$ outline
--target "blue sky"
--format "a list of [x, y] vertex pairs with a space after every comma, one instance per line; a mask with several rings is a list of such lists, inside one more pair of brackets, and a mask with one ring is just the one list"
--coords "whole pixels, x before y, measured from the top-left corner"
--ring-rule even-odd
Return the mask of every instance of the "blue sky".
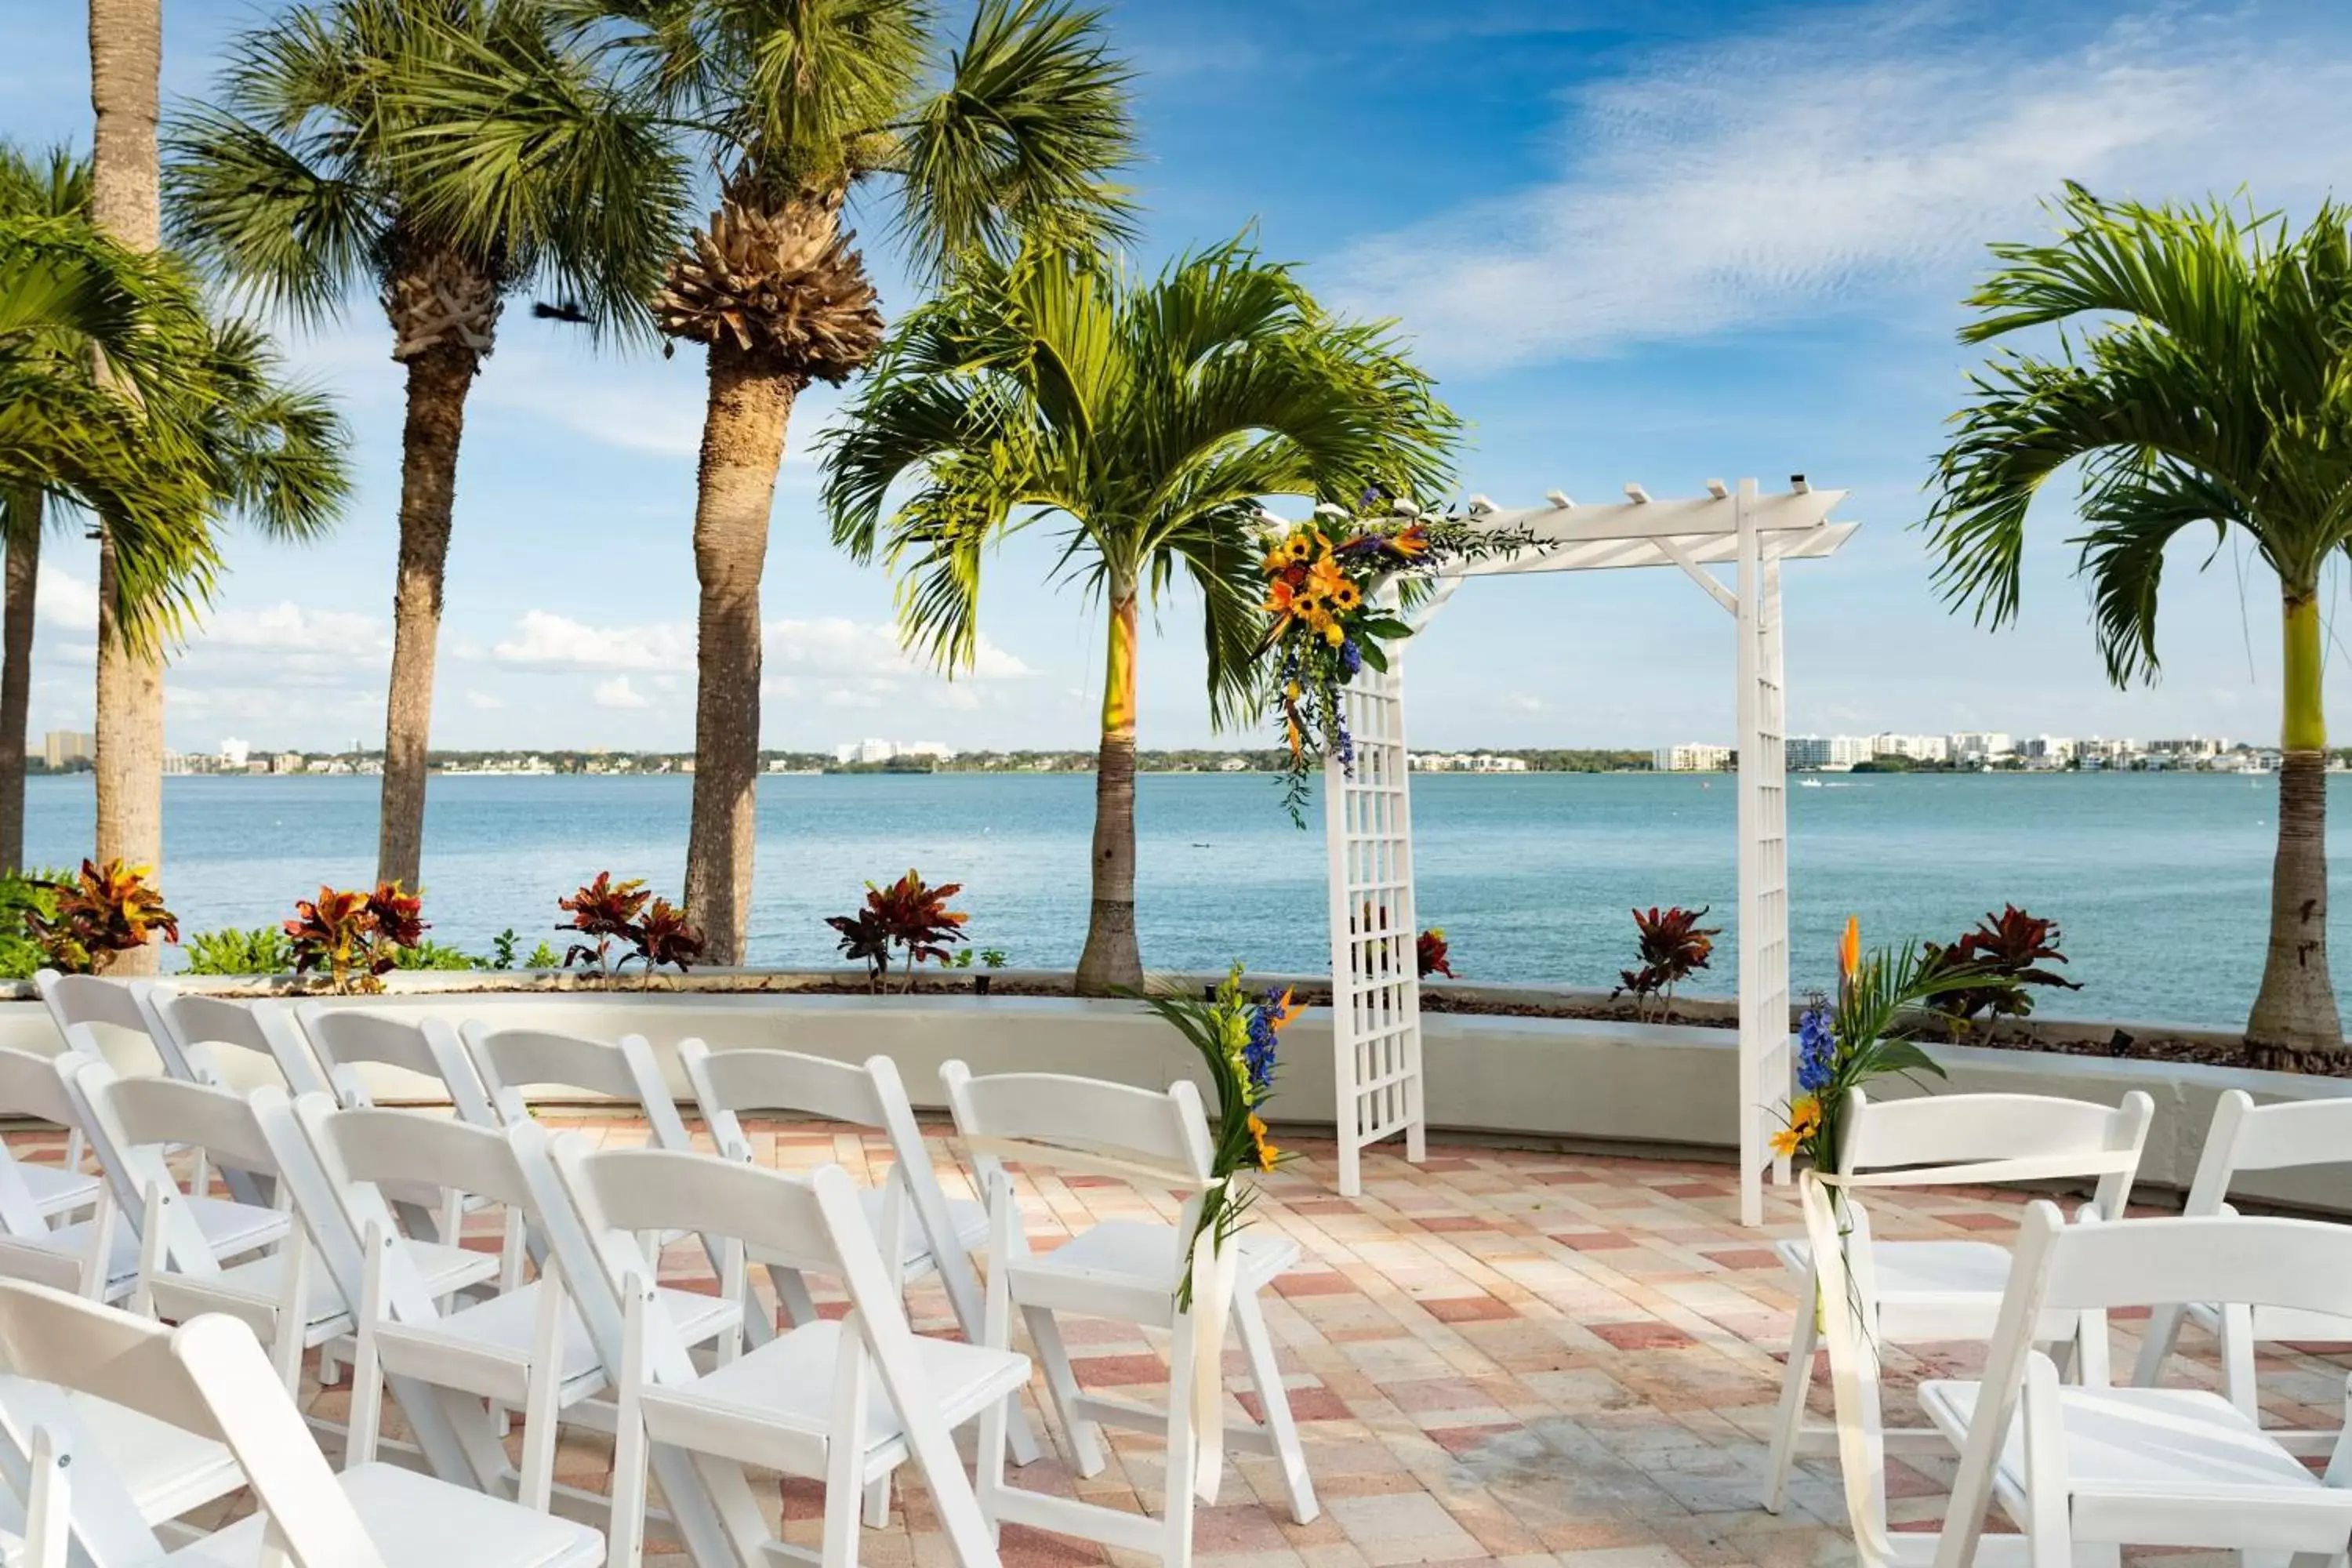
[[[2307, 216], [2352, 146], [2352, 18], [2330, 4], [1886, 3], [1835, 5], [1466, 0], [1441, 5], [1313, 0], [1130, 0], [1113, 8], [1117, 40], [1139, 66], [1147, 262], [1250, 226], [1333, 302], [1402, 321], [1471, 429], [1461, 488], [1526, 505], [1553, 487], [1597, 500], [1636, 479], [1662, 496], [1742, 474], [1852, 489], [1840, 515], [1866, 524], [1841, 557], [1789, 569], [1790, 718], [1793, 731], [1996, 728], [2029, 732], [2275, 736], [2275, 588], [2255, 562], [2184, 548], [2166, 593], [2162, 683], [2120, 694], [2104, 685], [2072, 564], [2064, 497], [2043, 503], [2020, 627], [1993, 637], [1944, 613], [1928, 586], [1920, 482], [1973, 357], [1951, 340], [1987, 239], [2043, 232], [2040, 201], [2071, 177], [2107, 195], [2193, 199], [2245, 188], [2260, 205]], [[690, 746], [694, 592], [689, 535], [703, 384], [699, 355], [602, 357], [513, 307], [470, 402], [443, 637], [435, 739], [445, 745]], [[768, 584], [767, 744], [818, 748], [867, 735], [1009, 746], [1090, 745], [1100, 671], [1101, 615], [1045, 578], [1051, 542], [1039, 530], [989, 563], [981, 670], [950, 684], [896, 657], [888, 582], [825, 546], [808, 444], [840, 403], [821, 387], [802, 402], [776, 505]], [[237, 540], [219, 602], [170, 678], [173, 745], [378, 743], [389, 627], [401, 385], [380, 310], [359, 300], [340, 325], [290, 343], [296, 363], [339, 395], [356, 430], [359, 489], [334, 540], [303, 551]], [[1477, 583], [1455, 599], [1412, 657], [1412, 735], [1429, 745], [1638, 744], [1730, 736], [1730, 622], [1676, 574], [1648, 571]], [[85, 9], [65, 0], [0, 5], [0, 135], [88, 141]], [[58, 539], [46, 557], [34, 729], [88, 723], [95, 559], [85, 541]], [[1144, 661], [1143, 744], [1207, 742], [1194, 606], [1169, 603]], [[215, 61], [261, 5], [167, 0], [166, 102], [202, 94]], [[889, 309], [911, 297], [890, 257], [876, 252]], [[2336, 668], [2331, 707], [2344, 739], [2352, 678]]]

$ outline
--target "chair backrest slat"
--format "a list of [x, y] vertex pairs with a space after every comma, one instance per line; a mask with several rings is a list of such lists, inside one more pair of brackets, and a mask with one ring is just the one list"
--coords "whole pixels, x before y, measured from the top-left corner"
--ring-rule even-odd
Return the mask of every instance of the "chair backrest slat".
[[498, 1030], [471, 1019], [459, 1031], [472, 1066], [492, 1100], [500, 1124], [511, 1126], [530, 1119], [525, 1089], [551, 1086], [614, 1098], [636, 1107], [646, 1118], [657, 1143], [674, 1147], [685, 1141], [684, 1128], [674, 1100], [663, 1081], [648, 1042], [641, 1036], [625, 1036], [617, 1043], [538, 1030]]
[[[1014, 1141], [1034, 1147], [1022, 1152], [1022, 1163], [1053, 1166], [1060, 1153], [1160, 1168], [1195, 1184], [1208, 1179], [1213, 1156], [1198, 1090], [1185, 1079], [1157, 1092], [1118, 1083], [1055, 1074], [1017, 1073], [975, 1077], [959, 1061], [942, 1067], [942, 1080], [960, 1132], [971, 1147], [978, 1141]], [[984, 1180], [1001, 1163], [974, 1147], [973, 1160]]]
[[2205, 1215], [2149, 1218], [2128, 1222], [2070, 1226], [2053, 1245], [2043, 1298], [2047, 1309], [2063, 1310], [2208, 1301], [2340, 1314], [2352, 1297], [2352, 1226], [2306, 1219]]
[[321, 1135], [333, 1150], [338, 1172], [345, 1180], [381, 1186], [438, 1187], [529, 1209], [533, 1198], [519, 1176], [502, 1131], [411, 1110], [361, 1108], [334, 1113], [320, 1120]]
[[245, 1001], [198, 994], [184, 994], [167, 984], [148, 985], [144, 997], [156, 1032], [172, 1039], [199, 1081], [226, 1082], [216, 1047], [230, 1047], [269, 1061], [292, 1095], [326, 1089], [325, 1078], [284, 1004], [266, 997]]
[[723, 1112], [731, 1121], [744, 1114], [785, 1113], [814, 1116], [865, 1128], [887, 1129], [890, 1115], [877, 1089], [871, 1064], [854, 1064], [802, 1053], [766, 1047], [712, 1051], [701, 1039], [681, 1041], [679, 1056], [706, 1121], [714, 1122]]
[[347, 1108], [373, 1103], [356, 1069], [367, 1065], [390, 1066], [437, 1083], [461, 1120], [481, 1126], [496, 1126], [499, 1121], [457, 1032], [445, 1021], [428, 1016], [416, 1021], [350, 1008], [331, 1007], [312, 1000], [298, 1006], [296, 1015], [331, 1082], [333, 1093]]
[[102, 1094], [120, 1134], [132, 1143], [160, 1147], [174, 1143], [190, 1143], [214, 1156], [216, 1163], [274, 1176], [278, 1162], [245, 1098], [227, 1089], [169, 1079], [124, 1079], [107, 1072], [92, 1097]]
[[778, 1172], [718, 1160], [707, 1154], [656, 1149], [627, 1149], [604, 1152], [574, 1162], [572, 1167], [593, 1197], [581, 1199], [583, 1217], [614, 1232], [630, 1234], [690, 1229], [740, 1239], [757, 1249], [837, 1262], [837, 1249], [812, 1187], [804, 1181]]
[[69, 1024], [100, 1024], [148, 1037], [148, 1023], [131, 984], [92, 975], [65, 974], [44, 969], [36, 974], [36, 987], [61, 1031]]
[[[2116, 1106], [2048, 1096], [2008, 1094], [1936, 1094], [1879, 1101], [1857, 1088], [1850, 1092], [1839, 1161], [1843, 1174], [1902, 1170], [1916, 1172], [1922, 1184], [1936, 1181], [1937, 1166], [1969, 1165], [1972, 1182], [2000, 1182], [2000, 1163], [2016, 1162], [2020, 1179], [2080, 1174], [2098, 1177], [2095, 1207], [2105, 1217], [2120, 1218], [2131, 1187], [2132, 1172], [2113, 1170], [2114, 1155], [2128, 1152], [2135, 1166], [2153, 1119], [2154, 1101], [2145, 1091], [2131, 1091]], [[2083, 1159], [2083, 1170], [2070, 1173], [2063, 1164], [2070, 1156]]]

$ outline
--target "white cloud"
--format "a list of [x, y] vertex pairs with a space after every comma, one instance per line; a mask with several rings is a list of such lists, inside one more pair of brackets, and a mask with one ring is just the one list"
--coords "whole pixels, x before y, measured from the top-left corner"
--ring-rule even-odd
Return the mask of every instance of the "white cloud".
[[503, 710], [508, 706], [503, 700], [492, 693], [478, 689], [470, 689], [466, 694], [466, 701], [470, 709], [479, 711], [495, 711]]
[[36, 586], [36, 623], [64, 630], [94, 634], [98, 625], [98, 595], [95, 582], [82, 580], [44, 561], [38, 569]]
[[[668, 623], [606, 627], [594, 626], [552, 612], [534, 609], [520, 616], [511, 636], [496, 643], [490, 652], [499, 662], [543, 669], [593, 669], [684, 675], [695, 669], [696, 637], [689, 624]], [[767, 672], [779, 679], [826, 677], [857, 680], [927, 675], [929, 671], [901, 648], [896, 629], [888, 625], [831, 617], [812, 620], [779, 619], [764, 627], [764, 660]], [[1015, 679], [1034, 672], [1016, 656], [982, 638], [970, 679]]]
[[634, 689], [627, 676], [622, 675], [599, 684], [593, 689], [593, 700], [597, 706], [610, 710], [631, 710], [649, 709], [653, 700]]
[[390, 651], [390, 638], [384, 623], [376, 616], [352, 612], [308, 610], [289, 600], [257, 610], [222, 607], [207, 616], [192, 643], [244, 649], [327, 654], [352, 659]]
[[519, 619], [513, 635], [493, 646], [492, 654], [499, 661], [535, 668], [637, 670], [692, 669], [695, 640], [690, 627], [677, 625], [595, 627], [551, 612], [533, 609]]
[[2308, 197], [2333, 177], [2327, 160], [2352, 132], [2352, 58], [2251, 33], [2246, 13], [2171, 5], [2068, 45], [2029, 28], [2008, 48], [1982, 25], [1955, 26], [1950, 7], [1892, 3], [1829, 14], [1780, 32], [1675, 55], [1574, 94], [1559, 136], [1563, 170], [1558, 179], [1353, 247], [1339, 264], [1356, 303], [1405, 320], [1433, 361], [1484, 369], [1776, 323], [1849, 307], [1868, 292], [1899, 287], [1944, 300], [1981, 262], [1987, 238], [2042, 232], [2035, 204], [2074, 178], [2105, 194], [2195, 199], [2228, 192], [2258, 169], [2265, 205]]

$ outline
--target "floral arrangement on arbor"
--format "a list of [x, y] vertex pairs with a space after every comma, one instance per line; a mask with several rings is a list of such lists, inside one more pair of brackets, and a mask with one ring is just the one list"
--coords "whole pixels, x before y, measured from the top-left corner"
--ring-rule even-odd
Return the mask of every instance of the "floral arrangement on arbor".
[[398, 950], [416, 947], [429, 925], [421, 920], [421, 897], [407, 893], [398, 880], [382, 883], [373, 892], [321, 886], [315, 900], [297, 900], [294, 916], [282, 925], [297, 975], [324, 968], [336, 994], [381, 991], [381, 975], [398, 966]]
[[572, 918], [553, 929], [592, 940], [572, 942], [562, 957], [562, 968], [588, 968], [605, 981], [616, 979], [631, 960], [640, 963], [647, 985], [661, 966], [673, 966], [683, 974], [702, 954], [706, 941], [684, 910], [648, 890], [642, 878], [614, 883], [609, 871], [600, 871], [592, 881], [558, 901], [559, 909]]
[[1288, 761], [1283, 772], [1285, 805], [1295, 823], [1303, 828], [1310, 773], [1326, 756], [1336, 755], [1352, 777], [1353, 741], [1347, 726], [1341, 691], [1364, 666], [1387, 670], [1388, 645], [1412, 633], [1395, 607], [1402, 596], [1382, 591], [1402, 580], [1428, 579], [1449, 563], [1514, 552], [1534, 542], [1527, 530], [1486, 530], [1465, 515], [1424, 513], [1408, 501], [1388, 502], [1377, 486], [1363, 492], [1356, 515], [1333, 503], [1318, 506], [1312, 521], [1271, 527], [1262, 569], [1267, 590], [1263, 608], [1269, 618], [1258, 651], [1272, 659], [1275, 696]]
[[101, 868], [86, 858], [74, 879], [44, 880], [34, 884], [52, 896], [48, 911], [30, 902], [22, 916], [23, 927], [48, 966], [65, 973], [101, 974], [120, 953], [143, 948], [159, 933], [173, 943], [180, 941], [177, 919], [163, 904], [161, 891], [148, 882], [153, 868], [110, 859]]
[[1693, 973], [1710, 966], [1713, 941], [1721, 928], [1703, 928], [1696, 923], [1709, 912], [1709, 906], [1693, 911], [1675, 905], [1663, 910], [1654, 906], [1647, 910], [1632, 910], [1637, 934], [1637, 954], [1641, 962], [1638, 969], [1621, 971], [1621, 984], [1612, 997], [1630, 991], [1635, 997], [1639, 1017], [1647, 1022], [1652, 996], [1662, 997], [1664, 1018], [1670, 1023], [1675, 989]]
[[1238, 1184], [1244, 1173], [1271, 1172], [1283, 1157], [1260, 1112], [1274, 1089], [1280, 1033], [1303, 1011], [1289, 989], [1252, 994], [1243, 984], [1244, 967], [1238, 962], [1209, 996], [1159, 994], [1144, 996], [1145, 1005], [1178, 1030], [1199, 1051], [1216, 1093], [1212, 1144], [1211, 1186], [1202, 1194], [1199, 1221], [1187, 1247], [1178, 1304], [1189, 1308], [1193, 1256], [1204, 1235], [1215, 1255], [1241, 1225], [1255, 1191]]
[[1838, 943], [1839, 982], [1835, 999], [1814, 992], [1799, 1021], [1797, 1066], [1798, 1097], [1787, 1107], [1784, 1128], [1771, 1140], [1776, 1153], [1804, 1158], [1819, 1172], [1837, 1169], [1842, 1115], [1850, 1090], [1882, 1076], [1923, 1072], [1944, 1078], [1944, 1070], [1902, 1032], [1939, 999], [1975, 986], [2014, 991], [2017, 982], [1976, 963], [1950, 960], [1934, 946], [1912, 943], [1864, 955], [1857, 920], [1850, 918]]
[[961, 890], [961, 883], [928, 886], [914, 868], [887, 888], [868, 882], [864, 908], [848, 915], [827, 917], [825, 923], [837, 931], [843, 956], [867, 963], [870, 988], [878, 993], [888, 973], [894, 947], [905, 953], [906, 992], [914, 991], [916, 964], [928, 961], [946, 967], [953, 961], [952, 946], [969, 941], [963, 931], [969, 914], [947, 909], [947, 901]]

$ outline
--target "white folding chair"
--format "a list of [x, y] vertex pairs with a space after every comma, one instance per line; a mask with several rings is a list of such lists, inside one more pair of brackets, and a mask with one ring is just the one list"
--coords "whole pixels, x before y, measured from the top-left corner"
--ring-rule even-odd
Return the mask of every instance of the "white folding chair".
[[[2154, 1109], [2148, 1094], [2133, 1090], [2116, 1107], [2041, 1095], [1949, 1094], [1877, 1102], [1858, 1088], [1850, 1096], [1842, 1123], [1839, 1176], [1848, 1183], [1865, 1176], [1873, 1187], [2095, 1179], [2097, 1186], [2088, 1211], [2111, 1219], [2122, 1215]], [[2010, 1273], [2010, 1248], [1984, 1240], [1881, 1241], [1875, 1251], [1878, 1308], [1872, 1331], [1893, 1343], [1982, 1340], [1990, 1335]], [[1822, 1451], [1834, 1444], [1834, 1428], [1806, 1418], [1819, 1332], [1814, 1314], [1804, 1308], [1819, 1295], [1813, 1246], [1807, 1238], [1790, 1238], [1774, 1245], [1794, 1287], [1798, 1305], [1769, 1455], [1765, 1507], [1780, 1512], [1799, 1451]], [[1940, 1450], [1942, 1440], [1926, 1428], [1892, 1428], [1884, 1435], [1891, 1448]], [[2050, 1339], [2071, 1338], [2073, 1325], [2053, 1318]]]
[[[364, 1463], [374, 1450], [382, 1380], [398, 1377], [467, 1394], [524, 1414], [523, 1463], [517, 1482], [519, 1499], [541, 1509], [551, 1501], [558, 1421], [569, 1415], [603, 1427], [589, 1403], [614, 1381], [571, 1298], [560, 1266], [543, 1267], [538, 1279], [452, 1312], [395, 1316], [387, 1310], [388, 1271], [396, 1268], [428, 1276], [432, 1254], [394, 1228], [383, 1190], [436, 1183], [508, 1206], [544, 1234], [549, 1219], [527, 1169], [509, 1133], [398, 1110], [338, 1110], [324, 1095], [299, 1101], [295, 1113], [354, 1231], [363, 1238], [364, 1274], [351, 1427], [354, 1460]], [[664, 1304], [689, 1346], [727, 1339], [740, 1321], [735, 1302], [685, 1291], [664, 1291]], [[447, 1292], [427, 1277], [425, 1289], [436, 1298]], [[538, 1128], [517, 1130], [536, 1139]]]
[[[690, 1140], [645, 1037], [627, 1035], [616, 1043], [537, 1030], [493, 1029], [479, 1021], [467, 1021], [459, 1031], [470, 1062], [484, 1087], [499, 1125], [513, 1128], [534, 1120], [525, 1089], [550, 1088], [616, 1101], [645, 1118], [655, 1142], [665, 1147], [690, 1147]], [[772, 1336], [772, 1326], [746, 1301], [745, 1332], [760, 1344]], [[511, 1208], [506, 1246], [510, 1258], [529, 1241], [526, 1234], [515, 1228], [516, 1211]], [[648, 1240], [656, 1248], [684, 1238], [682, 1233]], [[721, 1262], [717, 1247], [704, 1244], [714, 1271]]]
[[227, 1086], [231, 1080], [219, 1054], [223, 1046], [267, 1061], [292, 1095], [328, 1090], [329, 1086], [300, 1029], [282, 1002], [268, 998], [238, 1000], [199, 994], [184, 994], [167, 983], [143, 983], [133, 990], [149, 1020], [151, 1034], [159, 1040], [168, 1040], [188, 1068], [192, 1081]]
[[2352, 1299], [2352, 1227], [2303, 1220], [2210, 1216], [2066, 1224], [2054, 1204], [2035, 1201], [2021, 1224], [2017, 1256], [1981, 1382], [1933, 1381], [1920, 1386], [1921, 1405], [1962, 1452], [1946, 1524], [1937, 1542], [1937, 1568], [1964, 1568], [1974, 1560], [1988, 1504], [1995, 1501], [2022, 1531], [2032, 1568], [2060, 1568], [2086, 1560], [2118, 1561], [2121, 1545], [2236, 1551], [2243, 1555], [2296, 1553], [2298, 1568], [2342, 1559], [2352, 1537], [2352, 1444], [2339, 1441], [2323, 1479], [2259, 1427], [2252, 1378], [2233, 1378], [2226, 1396], [2207, 1391], [2109, 1386], [2104, 1355], [2086, 1357], [2080, 1386], [2063, 1385], [2055, 1363], [2035, 1347], [2042, 1321], [2053, 1312], [2076, 1315], [2103, 1340], [2110, 1310], [2181, 1301], [2215, 1301], [2242, 1337], [2252, 1306], [2325, 1312]]
[[[27, 1166], [14, 1162], [0, 1163], [0, 1274], [72, 1291], [91, 1300], [113, 1301], [126, 1299], [137, 1285], [137, 1244], [121, 1219], [111, 1187], [101, 1178], [91, 1217], [56, 1225], [22, 1178]], [[79, 1136], [85, 1111], [68, 1086], [68, 1077], [86, 1058], [71, 1051], [50, 1057], [12, 1048], [0, 1048], [0, 1113], [35, 1120]]]
[[[854, 1184], [839, 1167], [826, 1166], [805, 1179], [669, 1149], [593, 1152], [572, 1133], [554, 1140], [554, 1163], [607, 1279], [625, 1301], [625, 1352], [613, 1500], [615, 1568], [637, 1568], [647, 1441], [825, 1482], [823, 1568], [849, 1568], [857, 1561], [860, 1495], [911, 1458], [921, 1472], [959, 1563], [968, 1565], [996, 1563], [988, 1502], [1001, 1489], [1007, 1404], [1028, 1381], [1027, 1358], [1004, 1350], [913, 1335]], [[677, 1328], [635, 1237], [673, 1227], [724, 1237], [728, 1266], [723, 1295], [740, 1298], [746, 1249], [817, 1259], [847, 1285], [852, 1310], [842, 1321], [803, 1321], [769, 1342], [698, 1376], [663, 1375], [662, 1366], [677, 1367]], [[978, 1419], [977, 1495], [956, 1454], [952, 1429]]]
[[[427, 1017], [416, 1021], [344, 1007], [330, 1007], [314, 999], [299, 1005], [295, 1015], [338, 1103], [347, 1110], [375, 1105], [363, 1076], [368, 1068], [394, 1068], [436, 1086], [462, 1122], [491, 1129], [501, 1124], [456, 1031], [443, 1020]], [[491, 1206], [484, 1198], [461, 1199], [453, 1194], [436, 1209], [424, 1193], [394, 1190], [390, 1194], [411, 1231], [454, 1245], [461, 1239], [465, 1213]], [[509, 1261], [509, 1279], [519, 1265]]]
[[67, 1389], [116, 1403], [204, 1440], [225, 1445], [246, 1474], [258, 1511], [192, 1546], [168, 1552], [142, 1520], [103, 1445], [89, 1440], [72, 1445], [70, 1531], [78, 1560], [91, 1568], [210, 1568], [260, 1562], [279, 1568], [594, 1568], [604, 1560], [603, 1542], [593, 1530], [382, 1463], [333, 1475], [246, 1326], [216, 1313], [172, 1328], [39, 1287], [0, 1280], [0, 1458], [18, 1486], [34, 1456], [36, 1432], [77, 1429]]
[[[2231, 1215], [2237, 1212], [2227, 1199], [2238, 1173], [2352, 1163], [2352, 1097], [2257, 1106], [2245, 1091], [2231, 1089], [2221, 1094], [2184, 1208], [2187, 1215]], [[2315, 1312], [2257, 1305], [2249, 1314], [2250, 1335], [2234, 1339], [2228, 1332], [2231, 1321], [2213, 1302], [2169, 1303], [2154, 1308], [2133, 1378], [2137, 1385], [2152, 1387], [2160, 1384], [2165, 1363], [2175, 1349], [2183, 1320], [2192, 1321], [2215, 1336], [2227, 1375], [2252, 1383], [2257, 1345], [2283, 1342], [2352, 1342], [2352, 1297], [2338, 1312]], [[2339, 1434], [2334, 1430], [2273, 1428], [2271, 1436], [2301, 1457], [2332, 1454]]]
[[95, 1218], [107, 1219], [107, 1194], [103, 1177], [80, 1171], [74, 1151], [87, 1148], [76, 1108], [66, 1094], [53, 1058], [12, 1047], [0, 1047], [0, 1114], [44, 1122], [66, 1138], [72, 1163], [59, 1167], [17, 1158], [0, 1144], [0, 1236], [34, 1239], [43, 1235], [55, 1218], [89, 1209]]
[[[1081, 1473], [1091, 1477], [1105, 1466], [1097, 1422], [1165, 1433], [1168, 1444], [1165, 1521], [1007, 1487], [996, 1509], [1001, 1517], [1157, 1555], [1171, 1565], [1190, 1562], [1197, 1431], [1192, 1412], [1195, 1376], [1223, 1378], [1215, 1359], [1197, 1367], [1192, 1314], [1177, 1307], [1185, 1246], [1209, 1179], [1212, 1146], [1198, 1091], [1187, 1081], [1161, 1092], [1057, 1074], [974, 1075], [953, 1060], [941, 1068], [947, 1099], [990, 1209], [988, 1344], [1010, 1347], [1011, 1312], [1018, 1308], [1027, 1323]], [[1265, 1418], [1225, 1426], [1223, 1446], [1271, 1455], [1281, 1466], [1295, 1520], [1304, 1524], [1319, 1512], [1259, 1297], [1300, 1256], [1296, 1242], [1264, 1227], [1246, 1227], [1227, 1242], [1236, 1251], [1231, 1312]], [[1178, 1224], [1105, 1220], [1043, 1255], [1029, 1249], [1005, 1159], [1030, 1170], [1109, 1175], [1174, 1193], [1189, 1193]], [[1165, 1329], [1172, 1332], [1169, 1399], [1163, 1409], [1085, 1392], [1078, 1386], [1054, 1315], [1062, 1310]]]
[[[112, 980], [98, 976], [64, 974], [45, 968], [35, 974], [36, 987], [58, 1031], [72, 1045], [76, 1027], [83, 1030], [80, 1047], [103, 1058], [105, 1039], [98, 1031], [130, 1037], [159, 1063], [165, 1074], [187, 1081], [200, 1081], [199, 1075], [167, 1033], [156, 1029], [143, 995], [148, 982]], [[267, 1199], [241, 1172], [229, 1183], [234, 1197], [253, 1204]], [[85, 1145], [79, 1131], [69, 1137], [65, 1164], [68, 1171], [80, 1171]], [[192, 1187], [200, 1191], [209, 1184], [201, 1165], [193, 1175]]]

